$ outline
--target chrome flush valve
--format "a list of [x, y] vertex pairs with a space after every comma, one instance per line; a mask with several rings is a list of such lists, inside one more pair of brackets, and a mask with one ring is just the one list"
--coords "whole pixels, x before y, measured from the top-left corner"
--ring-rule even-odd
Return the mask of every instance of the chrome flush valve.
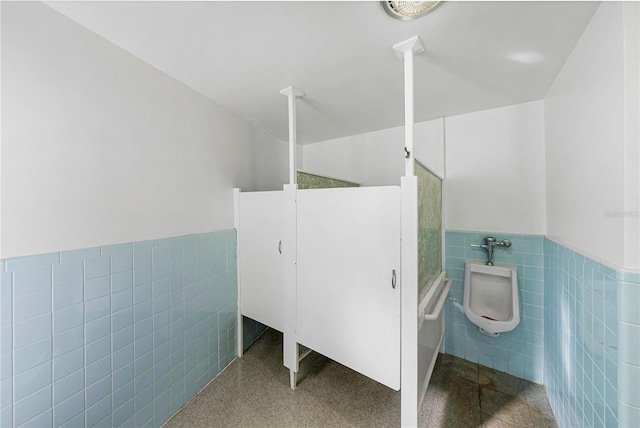
[[488, 236], [483, 239], [485, 243], [481, 245], [479, 244], [472, 244], [469, 246], [477, 248], [481, 248], [487, 251], [487, 256], [488, 260], [485, 264], [493, 267], [493, 251], [495, 246], [505, 247], [507, 248], [511, 246], [511, 241], [507, 239], [500, 241], [498, 241], [493, 237]]

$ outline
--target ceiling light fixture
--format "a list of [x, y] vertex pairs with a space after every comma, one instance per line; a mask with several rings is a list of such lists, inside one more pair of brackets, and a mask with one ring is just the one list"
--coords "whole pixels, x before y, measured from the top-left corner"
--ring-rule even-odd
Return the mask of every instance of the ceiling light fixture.
[[386, 0], [381, 2], [383, 9], [391, 16], [397, 19], [404, 20], [411, 20], [427, 14], [440, 4], [442, 1], [396, 1]]

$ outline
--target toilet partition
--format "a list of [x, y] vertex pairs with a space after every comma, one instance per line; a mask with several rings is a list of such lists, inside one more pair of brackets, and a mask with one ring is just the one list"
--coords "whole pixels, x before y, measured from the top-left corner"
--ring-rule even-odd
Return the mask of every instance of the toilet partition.
[[[285, 185], [283, 191], [241, 194], [236, 188], [236, 227], [238, 231], [239, 351], [242, 356], [242, 329], [241, 316], [245, 315], [283, 332], [283, 360], [291, 375], [291, 385], [295, 387], [300, 358], [299, 344], [309, 347], [396, 390], [401, 389], [401, 421], [403, 426], [417, 426], [418, 414], [443, 336], [442, 303], [447, 295], [449, 282], [444, 280], [441, 255], [441, 217], [436, 218], [437, 228], [425, 231], [420, 225], [419, 200], [427, 187], [434, 191], [425, 203], [441, 215], [442, 206], [441, 179], [435, 176], [435, 187], [421, 182], [414, 172], [415, 164], [413, 145], [413, 55], [423, 50], [419, 39], [414, 37], [393, 47], [405, 64], [405, 176], [401, 177], [401, 186], [299, 190], [296, 183], [295, 99], [304, 93], [291, 87], [281, 92], [288, 97], [289, 113], [290, 184]], [[419, 259], [440, 254], [424, 277]]]
[[[443, 316], [440, 311], [448, 290], [441, 267], [441, 218], [434, 219], [434, 229], [420, 222], [419, 205], [426, 204], [434, 213], [441, 213], [441, 181], [437, 176], [430, 185], [414, 177], [402, 177], [401, 186], [298, 190], [296, 185], [286, 185], [283, 191], [242, 193], [236, 188], [236, 227], [238, 231], [238, 258], [239, 316], [247, 316], [284, 333], [284, 365], [291, 370], [293, 386], [300, 361], [298, 345], [304, 345], [396, 390], [402, 389], [403, 425], [415, 423], [443, 335]], [[432, 258], [431, 271], [418, 268], [421, 258]], [[239, 331], [239, 354], [241, 355], [242, 331]]]
[[297, 264], [296, 341], [395, 390], [400, 390], [400, 254], [401, 242], [400, 205], [400, 188], [396, 186], [307, 190], [299, 190], [297, 194]]
[[[242, 193], [236, 188], [235, 195], [236, 228], [238, 232], [238, 251], [241, 260], [238, 271], [238, 300], [241, 306], [241, 314], [282, 332], [284, 331], [284, 266], [282, 253], [283, 249], [284, 217], [284, 197], [282, 191], [257, 192]], [[242, 354], [242, 342], [240, 342], [238, 353]], [[241, 318], [238, 325], [242, 325]]]

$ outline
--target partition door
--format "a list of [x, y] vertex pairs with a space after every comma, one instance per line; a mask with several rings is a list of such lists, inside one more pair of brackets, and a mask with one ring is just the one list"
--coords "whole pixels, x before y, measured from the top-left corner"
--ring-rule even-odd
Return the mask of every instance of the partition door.
[[397, 390], [400, 386], [400, 224], [400, 187], [370, 187], [333, 189], [299, 190], [297, 194], [297, 341], [302, 344], [383, 384]]
[[239, 220], [238, 230], [239, 252], [239, 301], [241, 314], [249, 317], [279, 331], [283, 331], [283, 286], [284, 278], [282, 252], [284, 199], [282, 190], [272, 192], [262, 192], [240, 193], [238, 202]]

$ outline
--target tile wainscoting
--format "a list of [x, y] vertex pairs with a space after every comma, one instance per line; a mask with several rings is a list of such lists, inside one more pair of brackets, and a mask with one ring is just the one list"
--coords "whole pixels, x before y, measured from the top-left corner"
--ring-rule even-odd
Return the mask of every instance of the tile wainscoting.
[[551, 240], [545, 239], [545, 280], [547, 287], [545, 298], [545, 318], [547, 322], [545, 330], [545, 382], [550, 400], [560, 426], [588, 426], [593, 427], [618, 426], [617, 415], [618, 401], [617, 332], [617, 292], [615, 271]]
[[640, 376], [640, 275], [623, 270], [617, 270], [596, 261], [588, 256], [549, 239], [545, 239], [545, 281], [548, 291], [545, 296], [545, 381], [550, 401], [561, 426], [605, 426], [640, 427], [640, 395], [638, 391]]
[[9, 259], [0, 261], [1, 332], [0, 349], [0, 426], [114, 426], [158, 427], [164, 422], [236, 357], [237, 331], [236, 231], [232, 229], [217, 232]]
[[618, 417], [619, 426], [640, 426], [640, 384], [640, 272], [618, 271], [616, 273], [618, 296], [617, 294], [618, 312]]

